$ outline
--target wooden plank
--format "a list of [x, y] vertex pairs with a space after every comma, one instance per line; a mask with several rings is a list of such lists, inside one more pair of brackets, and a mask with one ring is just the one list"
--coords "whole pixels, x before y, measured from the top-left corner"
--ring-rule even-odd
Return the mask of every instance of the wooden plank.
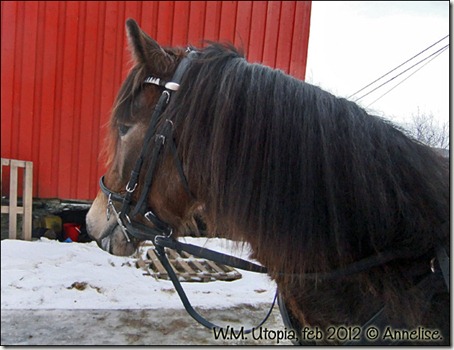
[[224, 272], [217, 264], [209, 260], [207, 260], [207, 264], [211, 267], [216, 271], [219, 273], [223, 274]]
[[185, 271], [191, 276], [197, 275], [197, 271], [196, 273], [189, 265], [186, 261], [180, 258], [180, 259], [175, 260], [176, 263], [180, 264]]
[[[9, 206], [1, 205], [1, 214], [9, 214], [8, 238], [13, 239], [17, 239], [17, 214], [23, 215], [22, 238], [27, 240], [31, 240], [32, 232], [32, 198], [33, 176], [33, 163], [31, 162], [12, 159], [13, 160], [2, 158], [2, 175], [3, 173], [3, 166], [10, 165], [10, 171]], [[18, 196], [18, 187], [19, 183], [18, 178], [18, 168], [22, 167], [25, 168], [23, 176], [23, 197], [23, 206], [18, 206], [17, 202]]]
[[18, 173], [18, 169], [16, 165], [16, 161], [11, 159], [10, 180], [10, 197], [9, 208], [10, 206], [9, 213], [9, 233], [8, 237], [11, 239], [16, 239], [17, 237], [17, 188], [18, 180], [17, 182]]
[[28, 240], [31, 241], [32, 235], [32, 210], [33, 188], [33, 162], [26, 162], [25, 167], [24, 176], [24, 180], [23, 206], [22, 211], [23, 209], [23, 236], [24, 240]]
[[194, 259], [195, 260], [191, 260], [191, 264], [192, 262], [201, 272], [206, 274], [210, 274], [206, 269], [198, 260]]
[[233, 267], [226, 265], [222, 265], [222, 266], [226, 271], [228, 273], [233, 272], [237, 272]]
[[169, 260], [173, 259], [177, 259], [181, 256], [174, 250], [168, 249], [166, 247], [165, 251], [168, 256], [169, 256]]
[[14, 159], [9, 159], [9, 164], [7, 165], [13, 166], [17, 168], [22, 167], [23, 169], [26, 165], [27, 161], [20, 160]]
[[157, 257], [155, 252], [154, 249], [150, 249], [147, 251], [147, 255], [150, 260], [151, 258], [151, 260], [153, 264], [156, 268], [158, 273], [158, 277], [168, 277], [167, 271], [166, 270], [159, 260], [159, 258]]
[[[10, 211], [10, 207], [8, 206], [1, 206], [1, 213], [4, 214], [8, 214]], [[17, 215], [18, 214], [23, 214], [24, 210], [23, 212], [23, 207], [16, 207], [15, 211]]]

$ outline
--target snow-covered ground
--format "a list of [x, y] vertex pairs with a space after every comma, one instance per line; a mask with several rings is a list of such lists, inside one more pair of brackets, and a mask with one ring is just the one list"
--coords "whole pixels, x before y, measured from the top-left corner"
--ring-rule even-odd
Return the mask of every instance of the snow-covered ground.
[[[276, 305], [268, 321], [263, 326], [272, 333], [257, 333], [240, 338], [229, 337], [221, 338], [199, 324], [187, 314], [170, 281], [157, 279], [145, 274], [145, 270], [136, 267], [137, 258], [113, 256], [103, 251], [94, 243], [63, 243], [42, 238], [36, 241], [1, 240], [1, 345], [253, 345], [291, 345], [291, 341], [282, 338], [285, 328]], [[221, 326], [246, 329], [257, 326], [268, 311], [275, 293], [276, 286], [266, 275], [240, 271], [243, 278], [229, 282], [182, 282], [183, 286], [191, 303], [207, 319]], [[247, 259], [248, 255], [247, 247], [240, 250], [233, 242], [224, 239], [184, 238], [186, 242], [199, 245]], [[143, 247], [142, 256], [149, 247]]]
[[[37, 241], [1, 240], [1, 309], [135, 309], [184, 308], [170, 281], [156, 279], [148, 275], [144, 275], [145, 271], [136, 267], [136, 258], [113, 256], [102, 250], [94, 243], [64, 243], [43, 238]], [[203, 283], [189, 282], [183, 284], [188, 297], [194, 306], [204, 308], [228, 308], [241, 304], [257, 305], [264, 303], [271, 303], [275, 292], [275, 284], [265, 275], [240, 270], [243, 278], [230, 282], [216, 281]], [[233, 242], [224, 239], [188, 238], [183, 239], [189, 243], [202, 245], [208, 248], [245, 258], [249, 255], [246, 248], [236, 248]]]

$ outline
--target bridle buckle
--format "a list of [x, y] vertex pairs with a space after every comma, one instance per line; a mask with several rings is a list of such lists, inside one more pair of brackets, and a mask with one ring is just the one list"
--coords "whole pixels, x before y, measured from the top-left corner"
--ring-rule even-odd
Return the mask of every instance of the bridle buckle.
[[137, 185], [137, 181], [131, 189], [131, 187], [129, 183], [128, 181], [128, 183], [125, 189], [126, 189], [127, 192], [130, 193], [134, 192], [137, 187], [138, 183]]

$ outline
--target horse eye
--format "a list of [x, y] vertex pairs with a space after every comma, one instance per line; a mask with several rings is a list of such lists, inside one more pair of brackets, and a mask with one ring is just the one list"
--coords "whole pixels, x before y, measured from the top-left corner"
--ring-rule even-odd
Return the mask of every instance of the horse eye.
[[125, 136], [128, 132], [130, 128], [131, 127], [125, 124], [119, 124], [118, 127], [118, 129], [120, 137]]

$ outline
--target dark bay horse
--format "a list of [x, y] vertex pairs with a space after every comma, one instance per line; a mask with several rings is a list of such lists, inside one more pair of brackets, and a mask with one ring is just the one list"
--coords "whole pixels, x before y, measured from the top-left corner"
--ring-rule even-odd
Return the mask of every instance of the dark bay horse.
[[[163, 48], [139, 28], [135, 21], [127, 20], [127, 32], [134, 63], [118, 94], [111, 118], [107, 147], [108, 170], [101, 182], [101, 187], [110, 189], [113, 198], [100, 191], [87, 215], [87, 226], [90, 234], [103, 249], [118, 255], [131, 255], [144, 237], [125, 228], [126, 220], [133, 220], [141, 225], [177, 237], [193, 226], [195, 216], [202, 217], [210, 234], [248, 243], [252, 247], [253, 257], [268, 269], [268, 273], [276, 282], [294, 328], [315, 327], [325, 331], [331, 327], [371, 325], [378, 310], [383, 310], [380, 331], [388, 331], [404, 343], [450, 344], [450, 295], [444, 279], [440, 274], [442, 260], [437, 250], [449, 255], [449, 222], [450, 216], [449, 161], [411, 138], [387, 121], [369, 114], [355, 104], [266, 66], [248, 63], [240, 51], [227, 44], [212, 43], [196, 51], [187, 61], [188, 50], [181, 48]], [[128, 196], [130, 215], [121, 219], [121, 199]], [[400, 333], [391, 333], [395, 330], [427, 332], [409, 339]], [[178, 84], [174, 84], [175, 75], [180, 75]]]

